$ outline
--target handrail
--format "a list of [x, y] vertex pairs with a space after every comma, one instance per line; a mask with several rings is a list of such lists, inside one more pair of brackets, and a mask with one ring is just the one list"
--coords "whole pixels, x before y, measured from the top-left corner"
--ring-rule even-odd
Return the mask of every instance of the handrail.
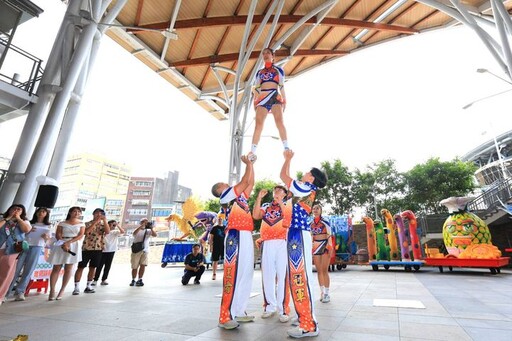
[[0, 191], [1, 189], [7, 173], [7, 170], [1, 169], [0, 170]]
[[[3, 74], [1, 69], [5, 69], [5, 59], [3, 64], [0, 68], [0, 79], [9, 83], [27, 92], [31, 95], [35, 93], [37, 89], [37, 86], [42, 77], [44, 70], [42, 66], [42, 60], [38, 58], [18, 47], [12, 44], [9, 44], [7, 40], [0, 38], [0, 47], [5, 47], [3, 53], [14, 52], [18, 57], [9, 55], [9, 60], [19, 63], [22, 57], [25, 61], [25, 65], [27, 60], [30, 62], [30, 71], [26, 80], [21, 81], [18, 79]], [[24, 69], [29, 69], [26, 65]]]
[[512, 178], [508, 178], [495, 184], [493, 188], [486, 191], [477, 197], [467, 204], [467, 209], [470, 211], [486, 211], [494, 209], [499, 206], [508, 201], [512, 198]]

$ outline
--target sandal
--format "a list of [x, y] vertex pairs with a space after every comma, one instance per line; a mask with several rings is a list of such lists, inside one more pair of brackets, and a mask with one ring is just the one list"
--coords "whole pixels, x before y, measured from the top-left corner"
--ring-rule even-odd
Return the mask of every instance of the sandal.
[[216, 274], [213, 274], [212, 276], [212, 280], [216, 280]]
[[55, 299], [55, 293], [50, 293], [48, 299], [50, 301], [54, 301]]

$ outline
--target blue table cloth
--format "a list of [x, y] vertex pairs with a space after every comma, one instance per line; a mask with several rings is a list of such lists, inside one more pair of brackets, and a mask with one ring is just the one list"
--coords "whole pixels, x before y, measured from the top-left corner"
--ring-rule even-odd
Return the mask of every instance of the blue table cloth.
[[192, 250], [192, 246], [196, 243], [192, 242], [178, 242], [172, 241], [174, 242], [169, 242], [165, 244], [162, 257], [162, 263], [170, 263], [183, 262], [187, 254], [189, 254]]

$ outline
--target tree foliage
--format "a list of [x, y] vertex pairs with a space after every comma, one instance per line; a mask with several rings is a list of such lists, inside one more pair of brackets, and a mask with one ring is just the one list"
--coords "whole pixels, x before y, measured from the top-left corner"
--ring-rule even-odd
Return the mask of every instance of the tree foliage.
[[364, 209], [369, 216], [379, 217], [381, 208], [385, 208], [393, 212], [397, 212], [404, 208], [405, 186], [405, 179], [403, 174], [397, 171], [394, 160], [387, 159], [370, 165], [363, 171], [356, 169], [354, 173], [354, 193], [356, 205]]
[[347, 214], [351, 211], [354, 205], [353, 195], [351, 190], [353, 177], [348, 168], [337, 158], [332, 164], [326, 161], [321, 164], [328, 178], [327, 184], [325, 188], [318, 191], [316, 199], [319, 202], [324, 206], [330, 207], [330, 212], [325, 212], [336, 214], [336, 215]]
[[[316, 200], [325, 207], [324, 214], [350, 214], [356, 208], [360, 206], [368, 216], [379, 217], [381, 208], [385, 208], [392, 212], [399, 212], [410, 209], [416, 213], [433, 214], [445, 212], [445, 208], [439, 205], [440, 200], [453, 196], [466, 196], [475, 190], [474, 173], [477, 167], [472, 162], [463, 162], [457, 159], [443, 163], [437, 158], [431, 158], [426, 163], [417, 165], [407, 172], [402, 173], [397, 170], [394, 160], [388, 159], [369, 165], [363, 170], [356, 169], [352, 172], [338, 159], [323, 162], [322, 166], [328, 177], [327, 187], [318, 191]], [[254, 189], [249, 200], [249, 207], [254, 207], [254, 201], [260, 190], [264, 188], [270, 192], [262, 199], [262, 203], [272, 201], [272, 189], [277, 183], [271, 180], [266, 179], [255, 183]], [[204, 204], [205, 210], [218, 212], [220, 208], [219, 199], [211, 199]], [[259, 230], [260, 221], [255, 221], [255, 230]], [[297, 172], [297, 179], [302, 178], [302, 173]]]
[[464, 162], [457, 159], [449, 162], [442, 162], [437, 158], [431, 158], [426, 163], [417, 165], [405, 174], [407, 186], [407, 200], [416, 206], [414, 210], [427, 214], [433, 214], [446, 212], [446, 208], [439, 205], [440, 201], [446, 198], [454, 196], [465, 196], [474, 191], [475, 184], [473, 175], [477, 168], [472, 162]]

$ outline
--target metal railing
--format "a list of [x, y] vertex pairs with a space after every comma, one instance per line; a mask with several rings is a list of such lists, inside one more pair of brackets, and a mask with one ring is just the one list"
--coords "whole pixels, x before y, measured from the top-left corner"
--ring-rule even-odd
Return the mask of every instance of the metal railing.
[[484, 216], [489, 212], [497, 210], [497, 208], [501, 207], [509, 201], [512, 197], [512, 178], [509, 178], [502, 181], [497, 182], [495, 185], [468, 203], [467, 207], [469, 211], [476, 212], [482, 212]]
[[[4, 54], [9, 53], [0, 68], [0, 80], [7, 82], [27, 92], [31, 95], [37, 91], [37, 86], [42, 77], [44, 70], [42, 67], [42, 60], [36, 57], [16, 46], [12, 44], [9, 44], [7, 40], [0, 38], [0, 50]], [[30, 70], [29, 75], [24, 79], [19, 79], [19, 74], [14, 72], [12, 77], [5, 75], [5, 69], [19, 70], [20, 67], [26, 73]]]
[[1, 169], [0, 170], [0, 190], [2, 189], [3, 183], [7, 174], [7, 170]]

